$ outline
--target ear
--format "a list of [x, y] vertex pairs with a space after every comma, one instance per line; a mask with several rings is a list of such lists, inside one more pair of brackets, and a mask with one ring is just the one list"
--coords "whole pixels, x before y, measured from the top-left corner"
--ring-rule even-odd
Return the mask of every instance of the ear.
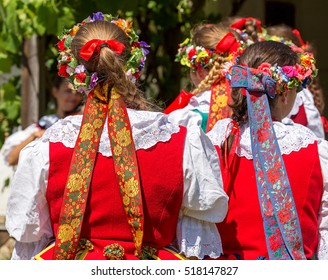
[[208, 74], [209, 73], [208, 70], [204, 69], [203, 67], [199, 67], [196, 71], [197, 78], [201, 80], [203, 80]]
[[281, 102], [286, 105], [287, 105], [288, 101], [288, 93], [289, 92], [285, 91], [281, 93]]

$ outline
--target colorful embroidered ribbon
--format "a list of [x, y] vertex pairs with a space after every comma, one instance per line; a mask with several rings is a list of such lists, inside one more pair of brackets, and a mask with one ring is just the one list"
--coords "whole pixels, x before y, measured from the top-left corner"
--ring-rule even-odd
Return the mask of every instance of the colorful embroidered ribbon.
[[225, 77], [221, 76], [211, 85], [211, 97], [209, 111], [208, 120], [206, 128], [206, 132], [210, 131], [216, 123], [217, 121], [231, 116], [231, 110], [228, 104], [230, 102], [231, 90], [228, 81]]
[[261, 209], [269, 257], [271, 259], [306, 259], [304, 254], [301, 230], [291, 188], [275, 134], [273, 127], [267, 96], [265, 93], [269, 92], [271, 99], [275, 84], [274, 80], [264, 72], [238, 65], [232, 67], [231, 83], [231, 87], [244, 88], [246, 92], [252, 147], [253, 160], [255, 169], [259, 200]]
[[109, 110], [109, 123], [108, 123], [115, 170], [118, 180], [125, 210], [128, 216], [128, 220], [132, 233], [136, 249], [136, 255], [140, 256], [143, 236], [143, 213], [139, 174], [129, 120], [125, 106], [122, 97], [113, 90], [108, 98], [108, 85], [103, 86], [97, 85], [95, 89], [89, 93], [84, 113], [81, 127], [73, 154], [68, 177], [64, 193], [59, 220], [59, 225], [56, 237], [53, 259], [75, 259], [79, 243], [84, 214], [88, 196], [90, 184], [101, 135], [106, 119], [107, 113]]

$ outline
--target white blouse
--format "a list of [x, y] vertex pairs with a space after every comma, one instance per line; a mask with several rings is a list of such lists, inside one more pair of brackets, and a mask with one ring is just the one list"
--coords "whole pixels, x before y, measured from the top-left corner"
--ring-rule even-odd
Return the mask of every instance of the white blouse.
[[291, 112], [290, 113], [287, 117], [288, 119], [289, 117], [297, 114], [300, 106], [304, 105], [306, 116], [308, 122], [307, 127], [319, 138], [323, 139], [325, 138], [325, 134], [320, 114], [314, 103], [313, 96], [311, 92], [307, 89], [303, 89], [303, 90], [297, 93], [295, 102]]
[[[215, 224], [222, 221], [226, 216], [228, 204], [228, 196], [224, 193], [218, 158], [214, 147], [208, 138], [198, 126], [188, 126], [184, 149], [183, 161], [184, 179], [184, 194], [177, 229], [177, 241], [180, 251], [188, 257], [196, 256], [201, 259], [206, 255], [217, 258], [222, 252], [221, 239]], [[49, 142], [62, 142], [66, 147], [73, 148], [81, 125], [82, 115], [68, 117], [59, 121], [47, 130], [40, 139], [31, 143], [22, 150], [17, 170], [11, 185], [11, 193], [8, 201], [6, 226], [10, 235], [16, 239], [16, 246], [13, 253], [12, 259], [32, 259], [35, 254], [41, 251], [53, 236], [46, 195], [48, 179], [49, 159]], [[158, 142], [165, 142], [170, 140], [171, 136], [179, 131], [179, 126], [169, 122], [166, 115], [159, 113], [128, 110], [136, 149], [146, 149], [152, 147]], [[110, 156], [111, 152], [106, 125], [100, 141], [99, 152], [105, 156]]]
[[[284, 124], [280, 122], [273, 122], [274, 129], [278, 142], [281, 154], [289, 154], [292, 152], [298, 151], [302, 148], [305, 148], [316, 141], [318, 142], [318, 149], [323, 179], [323, 195], [321, 203], [321, 209], [319, 213], [319, 243], [317, 253], [317, 258], [320, 259], [328, 260], [328, 141], [316, 137], [311, 130], [299, 124], [294, 123], [291, 119], [285, 119], [286, 123]], [[212, 142], [216, 146], [221, 146], [231, 131], [231, 119], [225, 119], [216, 123], [212, 130], [207, 133]], [[253, 159], [251, 148], [250, 128], [247, 123], [240, 128], [240, 143], [235, 153], [240, 157], [245, 157], [248, 159]]]

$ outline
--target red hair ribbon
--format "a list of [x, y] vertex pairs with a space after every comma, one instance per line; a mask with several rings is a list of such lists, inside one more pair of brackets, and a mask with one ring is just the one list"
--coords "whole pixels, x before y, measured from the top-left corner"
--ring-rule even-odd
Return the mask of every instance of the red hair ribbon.
[[122, 53], [125, 48], [124, 44], [121, 43], [115, 40], [109, 40], [93, 39], [84, 44], [80, 50], [80, 57], [87, 61], [92, 57], [94, 53], [99, 53], [101, 48], [101, 47], [106, 46], [119, 55]]
[[236, 51], [238, 49], [239, 45], [239, 44], [236, 39], [232, 32], [229, 32], [220, 40], [216, 46], [216, 51], [217, 51], [222, 54], [227, 53], [225, 52], [229, 51], [229, 54]]
[[301, 45], [301, 48], [305, 49], [307, 47], [308, 43], [309, 42], [305, 43], [304, 42], [300, 34], [299, 30], [295, 29], [292, 30], [292, 31], [295, 36], [296, 34], [296, 36], [298, 39]]
[[242, 18], [238, 20], [232, 24], [231, 25], [230, 27], [235, 28], [239, 30], [243, 30], [245, 26], [247, 20], [248, 21], [255, 21], [256, 23], [257, 29], [258, 27], [258, 32], [262, 32], [261, 21], [257, 19], [250, 17], [246, 18]]

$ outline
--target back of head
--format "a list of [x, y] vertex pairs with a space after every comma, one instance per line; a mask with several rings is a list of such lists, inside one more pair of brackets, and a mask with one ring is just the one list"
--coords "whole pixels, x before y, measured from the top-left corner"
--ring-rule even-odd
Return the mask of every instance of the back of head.
[[257, 68], [261, 64], [265, 62], [277, 66], [294, 65], [298, 62], [298, 58], [296, 53], [288, 46], [282, 43], [273, 41], [262, 41], [264, 42], [259, 42], [252, 45], [245, 49], [245, 51], [240, 55], [239, 60], [239, 64], [245, 64], [249, 67], [253, 68]]
[[262, 32], [262, 28], [260, 19], [250, 17], [232, 16], [230, 17], [226, 17], [221, 20], [220, 25], [232, 28], [240, 33], [244, 33], [244, 36], [246, 33], [248, 38], [244, 38], [244, 40], [250, 39], [251, 41], [256, 42], [258, 41], [258, 34]]
[[285, 24], [277, 24], [279, 25], [275, 25], [267, 27], [267, 34], [271, 36], [276, 36], [284, 38], [290, 41], [294, 44], [299, 47], [303, 46], [302, 45], [299, 39], [293, 32], [293, 28]]
[[74, 26], [69, 33], [65, 34], [59, 45], [60, 54], [59, 61], [59, 75], [69, 78], [70, 82], [73, 84], [73, 88], [80, 92], [87, 92], [93, 89], [97, 84], [104, 85], [108, 85], [109, 91], [113, 88], [122, 96], [127, 106], [136, 109], [148, 110], [153, 109], [158, 110], [159, 108], [146, 100], [142, 93], [137, 87], [135, 83], [139, 76], [140, 72], [144, 65], [145, 57], [149, 51], [143, 48], [149, 47], [146, 43], [138, 41], [138, 37], [132, 27], [132, 21], [121, 19], [117, 19], [109, 15], [104, 15], [99, 12], [88, 18], [81, 23]]
[[[263, 63], [267, 63], [271, 65], [278, 66], [291, 66], [295, 65], [298, 61], [298, 55], [288, 46], [282, 43], [274, 41], [263, 41], [261, 42], [255, 43], [246, 48], [244, 52], [239, 56], [238, 64], [242, 65], [246, 65], [251, 68], [257, 68]], [[232, 91], [232, 98], [233, 102], [230, 106], [233, 112], [232, 118], [240, 124], [241, 124], [247, 120], [247, 111], [246, 98], [242, 94], [240, 89], [234, 88]], [[269, 101], [272, 106], [275, 101], [270, 99]]]
[[[209, 71], [208, 75], [204, 78], [193, 92], [196, 95], [209, 88], [215, 80], [219, 77], [221, 70], [223, 64], [231, 59], [231, 53], [236, 47], [242, 39], [233, 29], [219, 24], [198, 24], [191, 31], [191, 44], [196, 53], [192, 60], [197, 62], [197, 65], [192, 65], [191, 67], [195, 72], [200, 67], [201, 67]], [[188, 46], [183, 52], [183, 56], [185, 56], [189, 59], [191, 50]], [[225, 43], [222, 49], [218, 47], [223, 41], [230, 42], [226, 44]], [[202, 56], [204, 52], [206, 52], [207, 56]], [[188, 49], [189, 53], [185, 53], [184, 53]], [[229, 39], [225, 36], [230, 36], [230, 39]]]
[[191, 34], [192, 42], [194, 45], [203, 47], [209, 49], [215, 49], [218, 43], [227, 33], [231, 31], [229, 27], [217, 25], [218, 24], [200, 24], [202, 25], [197, 25], [191, 30]]
[[[78, 62], [84, 65], [89, 72], [97, 72], [99, 80], [107, 80], [113, 84], [117, 83], [117, 76], [124, 74], [124, 65], [125, 65], [131, 50], [129, 39], [122, 29], [115, 24], [107, 21], [95, 21], [93, 22], [87, 23], [81, 26], [75, 36], [72, 42], [72, 51]], [[123, 44], [124, 48], [123, 52], [118, 56], [110, 47], [102, 47], [99, 52], [99, 54], [93, 55], [90, 60], [87, 61], [80, 56], [80, 49], [88, 42], [94, 39], [107, 40], [114, 40]]]

